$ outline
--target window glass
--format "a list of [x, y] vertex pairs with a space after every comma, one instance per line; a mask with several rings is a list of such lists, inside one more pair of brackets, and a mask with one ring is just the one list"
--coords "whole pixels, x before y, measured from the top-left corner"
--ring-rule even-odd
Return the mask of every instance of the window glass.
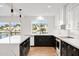
[[32, 20], [32, 33], [35, 34], [47, 34], [48, 33], [47, 28], [48, 30], [48, 21], [45, 19], [41, 20], [35, 19], [37, 20]]
[[21, 31], [20, 23], [12, 22], [10, 27], [11, 33], [11, 35], [20, 35], [20, 29]]
[[0, 22], [0, 39], [4, 38], [9, 36], [9, 23], [4, 22]]
[[13, 22], [9, 23], [4, 22], [0, 22], [0, 39], [11, 36], [16, 35], [20, 35], [20, 29], [21, 31], [20, 23]]

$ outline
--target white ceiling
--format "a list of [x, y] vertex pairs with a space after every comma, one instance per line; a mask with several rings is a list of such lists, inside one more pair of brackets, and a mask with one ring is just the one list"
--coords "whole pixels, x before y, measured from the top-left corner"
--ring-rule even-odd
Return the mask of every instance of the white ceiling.
[[[22, 14], [25, 16], [52, 16], [56, 14], [61, 10], [64, 5], [67, 5], [64, 3], [14, 3], [13, 6], [15, 13], [13, 14], [18, 15], [20, 15], [18, 13], [20, 8], [21, 10], [22, 8]], [[10, 11], [11, 7], [11, 4], [9, 3], [3, 3], [5, 4], [0, 3], [0, 5], [3, 5], [3, 7], [0, 7], [0, 16], [10, 16], [11, 15]], [[48, 8], [48, 5], [52, 7], [50, 8]]]

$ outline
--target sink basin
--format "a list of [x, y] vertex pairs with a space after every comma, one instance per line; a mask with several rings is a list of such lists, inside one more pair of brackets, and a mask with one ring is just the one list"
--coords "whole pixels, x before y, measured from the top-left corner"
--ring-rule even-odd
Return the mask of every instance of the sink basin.
[[73, 39], [74, 39], [74, 37], [68, 36], [59, 36], [62, 38]]

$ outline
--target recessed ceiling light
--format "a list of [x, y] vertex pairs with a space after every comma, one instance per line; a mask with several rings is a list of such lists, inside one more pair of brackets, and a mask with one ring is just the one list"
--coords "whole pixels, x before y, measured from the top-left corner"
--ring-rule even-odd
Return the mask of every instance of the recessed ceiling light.
[[40, 16], [38, 16], [37, 19], [40, 20], [44, 20], [44, 17]]
[[49, 5], [48, 4], [48, 8], [51, 8], [53, 6]]

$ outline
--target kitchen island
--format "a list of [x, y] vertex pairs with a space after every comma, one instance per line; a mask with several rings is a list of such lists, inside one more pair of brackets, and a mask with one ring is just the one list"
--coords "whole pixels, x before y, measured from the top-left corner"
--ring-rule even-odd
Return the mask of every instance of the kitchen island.
[[31, 36], [25, 36], [25, 38], [23, 40], [21, 36], [17, 35], [14, 36], [8, 37], [1, 39], [0, 40], [0, 56], [20, 56], [20, 45], [30, 37]]

